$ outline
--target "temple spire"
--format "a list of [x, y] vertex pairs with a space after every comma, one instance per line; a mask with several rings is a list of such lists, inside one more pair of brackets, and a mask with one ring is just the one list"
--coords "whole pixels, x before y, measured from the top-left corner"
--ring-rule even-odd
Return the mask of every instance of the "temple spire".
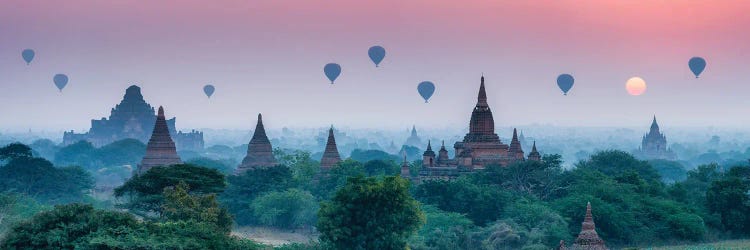
[[328, 133], [328, 137], [326, 145], [325, 150], [321, 159], [320, 163], [321, 169], [325, 170], [329, 170], [341, 161], [341, 159], [337, 147], [334, 135], [333, 126], [330, 126]]
[[247, 154], [240, 165], [237, 169], [237, 173], [239, 174], [249, 169], [258, 168], [265, 168], [277, 166], [277, 162], [273, 154], [272, 146], [266, 134], [262, 120], [262, 115], [258, 113], [258, 118], [255, 130], [253, 136], [248, 145], [248, 149]]
[[656, 116], [654, 115], [650, 129], [653, 132], [654, 131], [658, 132], [659, 131], [659, 127], [656, 119]]
[[534, 140], [533, 144], [532, 149], [528, 156], [529, 161], [530, 160], [537, 161], [541, 161], [541, 155], [537, 150], [536, 145]]
[[163, 107], [159, 106], [157, 117], [152, 134], [147, 145], [146, 153], [138, 167], [137, 173], [140, 174], [147, 172], [151, 168], [159, 166], [168, 166], [183, 163], [177, 153], [175, 144], [170, 135], [165, 116]]
[[487, 101], [487, 97], [485, 89], [484, 79], [483, 75], [481, 78], [480, 89], [478, 95], [478, 99], [477, 106], [481, 105], [484, 106], [488, 106]]
[[522, 159], [524, 157], [524, 153], [520, 142], [518, 138], [517, 128], [514, 128], [513, 132], [513, 136], [508, 150], [514, 157]]
[[587, 204], [586, 212], [584, 220], [582, 224], [582, 229], [575, 241], [574, 240], [573, 249], [590, 249], [603, 250], [608, 249], [605, 245], [604, 241], [599, 237], [595, 229], [595, 226], [592, 213], [591, 205], [589, 201]]

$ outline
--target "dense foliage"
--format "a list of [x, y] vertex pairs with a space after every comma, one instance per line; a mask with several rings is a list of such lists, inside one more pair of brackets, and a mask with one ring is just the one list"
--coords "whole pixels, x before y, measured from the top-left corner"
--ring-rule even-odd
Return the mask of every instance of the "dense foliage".
[[31, 219], [15, 226], [7, 236], [0, 243], [0, 248], [7, 249], [159, 249], [260, 249], [258, 245], [250, 241], [242, 240], [233, 237], [223, 230], [217, 230], [216, 226], [199, 220], [170, 220], [163, 222], [140, 222], [132, 215], [122, 212], [98, 210], [89, 205], [77, 204], [66, 205], [56, 206], [53, 210], [37, 214]]
[[42, 158], [37, 158], [32, 156], [30, 148], [21, 144], [11, 144], [0, 149], [0, 160], [5, 163], [0, 166], [0, 192], [14, 192], [29, 196], [39, 201], [47, 203], [63, 203], [82, 200], [88, 192], [93, 186], [93, 181], [90, 175], [85, 171], [79, 167], [70, 167], [60, 168], [54, 167], [52, 163]]
[[121, 206], [127, 209], [142, 216], [151, 217], [157, 217], [162, 211], [162, 207], [164, 200], [163, 192], [165, 188], [175, 186], [181, 182], [186, 183], [190, 188], [191, 193], [203, 194], [218, 193], [222, 192], [226, 186], [224, 175], [217, 170], [188, 164], [179, 164], [166, 167], [155, 167], [140, 175], [135, 175], [124, 184], [114, 190], [114, 196], [122, 198], [126, 200]]
[[408, 192], [409, 182], [401, 177], [390, 176], [379, 179], [372, 177], [357, 176], [349, 179], [344, 187], [339, 190], [330, 202], [323, 202], [318, 214], [319, 218], [317, 226], [321, 234], [320, 240], [338, 249], [404, 249], [408, 237], [417, 231], [424, 221], [424, 216], [419, 208], [419, 204], [411, 196]]

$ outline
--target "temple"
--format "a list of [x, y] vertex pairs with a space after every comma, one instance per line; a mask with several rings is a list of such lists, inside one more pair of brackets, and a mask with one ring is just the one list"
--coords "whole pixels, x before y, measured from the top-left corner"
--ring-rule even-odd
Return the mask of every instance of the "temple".
[[661, 159], [672, 160], [676, 159], [676, 155], [671, 150], [667, 148], [667, 141], [665, 135], [661, 133], [655, 115], [654, 117], [649, 132], [643, 136], [642, 140], [642, 144], [637, 153], [640, 158], [647, 159]]
[[[91, 128], [88, 132], [80, 134], [73, 131], [64, 132], [63, 139], [63, 145], [68, 145], [76, 143], [80, 141], [88, 141], [98, 148], [116, 141], [130, 138], [139, 140], [145, 143], [149, 140], [156, 118], [155, 112], [154, 108], [145, 101], [138, 86], [133, 85], [127, 88], [122, 101], [112, 109], [109, 117], [91, 121]], [[170, 118], [166, 123], [171, 134], [178, 149], [196, 151], [202, 150], [204, 146], [203, 133], [195, 131], [184, 133], [175, 129], [175, 122], [176, 118]]]
[[[494, 121], [492, 113], [487, 101], [487, 97], [485, 89], [484, 77], [482, 75], [477, 101], [470, 118], [469, 131], [464, 137], [463, 141], [456, 142], [453, 146], [455, 150], [455, 157], [451, 160], [443, 143], [437, 155], [432, 149], [431, 142], [428, 142], [427, 149], [423, 154], [422, 168], [419, 174], [419, 180], [432, 179], [452, 179], [462, 174], [482, 169], [489, 165], [495, 165], [506, 166], [514, 162], [525, 160], [524, 153], [516, 130], [514, 129], [510, 145], [504, 144], [494, 130]], [[534, 148], [531, 159], [537, 160], [541, 158]]]
[[236, 174], [241, 174], [250, 169], [275, 167], [278, 163], [273, 154], [272, 146], [266, 134], [262, 120], [262, 115], [258, 113], [258, 118], [255, 131], [248, 145], [247, 155], [246, 156], [236, 170]]
[[414, 125], [411, 130], [411, 133], [410, 138], [409, 136], [404, 144], [405, 145], [407, 145], [416, 147], [420, 147], [423, 145], [421, 139], [417, 134], [416, 128]]
[[325, 150], [321, 159], [320, 164], [321, 170], [325, 171], [329, 170], [338, 164], [341, 160], [337, 147], [333, 131], [333, 126], [329, 130], [328, 137], [326, 145]]
[[595, 224], [592, 215], [591, 206], [590, 201], [587, 205], [585, 217], [584, 221], [582, 224], [582, 229], [578, 236], [575, 240], [574, 243], [570, 249], [579, 250], [607, 250], [605, 243], [598, 235], [595, 229]]
[[165, 117], [163, 108], [159, 107], [158, 113], [152, 133], [147, 145], [146, 152], [142, 160], [137, 169], [137, 174], [143, 174], [153, 167], [162, 166], [168, 166], [178, 164], [183, 164], [179, 156], [178, 156], [175, 144], [171, 138]]

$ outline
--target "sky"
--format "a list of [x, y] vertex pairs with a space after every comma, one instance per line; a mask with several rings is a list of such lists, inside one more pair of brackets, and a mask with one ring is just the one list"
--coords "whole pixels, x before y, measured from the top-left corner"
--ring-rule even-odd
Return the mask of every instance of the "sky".
[[[750, 1], [560, 1], [441, 1], [437, 0], [331, 1], [249, 1], [243, 0], [195, 1], [3, 0], [0, 8], [0, 129], [89, 130], [90, 120], [108, 116], [111, 108], [120, 101], [128, 85], [140, 85], [146, 101], [155, 106], [164, 105], [168, 117], [176, 116], [178, 129], [201, 128], [253, 129], [258, 113], [263, 113], [266, 128], [326, 126], [330, 124], [360, 128], [402, 129], [414, 125], [425, 128], [467, 127], [482, 73], [486, 79], [488, 99], [498, 127], [546, 124], [565, 126], [643, 126], [646, 130], [654, 114], [665, 126], [717, 126], [744, 127], [750, 124], [750, 60]], [[642, 96], [629, 96], [625, 89], [625, 81], [634, 75], [645, 79], [648, 88]], [[706, 59], [708, 66], [698, 80], [691, 73], [686, 62], [695, 55]], [[558, 74], [573, 74], [576, 83], [567, 96], [563, 96], [555, 81]], [[424, 103], [416, 90], [418, 82], [433, 81], [437, 88], [429, 103]], [[367, 56], [368, 47], [381, 44], [388, 53], [377, 69]], [[331, 61], [340, 64], [343, 72], [332, 86], [325, 76], [322, 67]], [[58, 73], [68, 74], [70, 81], [61, 93], [53, 86], [52, 77]], [[21, 50], [32, 47], [37, 54], [30, 66], [22, 62]], [[206, 83], [217, 87], [212, 99], [207, 99], [201, 90]]]

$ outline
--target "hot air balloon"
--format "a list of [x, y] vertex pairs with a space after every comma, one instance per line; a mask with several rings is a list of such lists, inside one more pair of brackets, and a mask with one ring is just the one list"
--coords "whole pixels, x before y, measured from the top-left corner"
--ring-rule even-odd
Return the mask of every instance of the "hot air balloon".
[[340, 75], [341, 71], [341, 66], [335, 63], [329, 63], [324, 66], [324, 72], [327, 77], [331, 82], [331, 84], [333, 84], [335, 79]]
[[34, 50], [30, 49], [26, 49], [22, 51], [22, 57], [27, 64], [28, 66], [35, 56], [35, 54]]
[[61, 92], [63, 89], [67, 84], [69, 79], [67, 78], [69, 77], [64, 74], [56, 74], [53, 78], [54, 83], [59, 90]]
[[214, 86], [209, 84], [210, 85], [205, 85], [203, 88], [203, 90], [206, 96], [209, 98], [212, 96], [215, 90], [215, 88]]
[[706, 60], [700, 57], [692, 57], [689, 61], [689, 67], [690, 69], [696, 77], [697, 79], [701, 73], [702, 73], [706, 66]]
[[383, 60], [386, 54], [386, 53], [385, 49], [381, 46], [373, 46], [369, 48], [368, 53], [369, 56], [371, 60], [375, 63], [376, 67], [378, 67], [379, 63]]
[[428, 103], [429, 98], [432, 96], [435, 90], [435, 86], [432, 82], [428, 81], [424, 81], [420, 83], [419, 84], [417, 88], [417, 89], [419, 93], [425, 101], [425, 103]]
[[567, 93], [572, 87], [574, 83], [574, 79], [572, 75], [568, 74], [562, 74], [557, 77], [557, 84], [559, 88], [563, 91], [564, 95], [567, 95]]

